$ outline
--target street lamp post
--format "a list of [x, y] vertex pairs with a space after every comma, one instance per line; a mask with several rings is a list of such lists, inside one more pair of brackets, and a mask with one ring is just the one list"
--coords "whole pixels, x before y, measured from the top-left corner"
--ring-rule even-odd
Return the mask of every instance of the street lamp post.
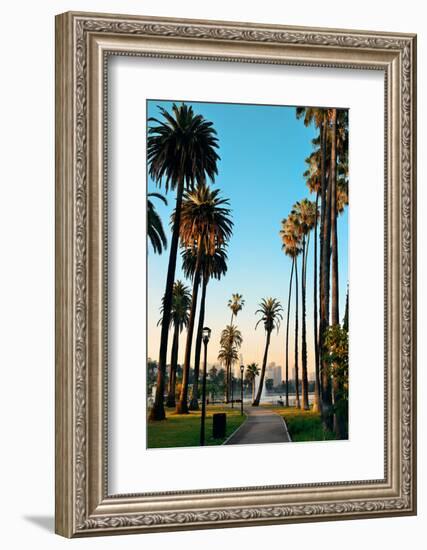
[[240, 367], [241, 379], [241, 415], [243, 415], [243, 377], [244, 371], [244, 367], [243, 363]]
[[202, 387], [202, 405], [201, 418], [200, 441], [200, 445], [203, 446], [205, 445], [205, 429], [206, 407], [206, 385], [207, 363], [207, 348], [211, 333], [211, 329], [207, 327], [203, 327], [202, 336], [204, 347], [204, 362], [203, 366]]

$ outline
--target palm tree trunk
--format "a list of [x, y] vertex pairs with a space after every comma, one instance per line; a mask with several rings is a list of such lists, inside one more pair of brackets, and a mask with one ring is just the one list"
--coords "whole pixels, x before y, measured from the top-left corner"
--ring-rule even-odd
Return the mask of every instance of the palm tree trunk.
[[[323, 242], [321, 254], [320, 305], [319, 340], [319, 346], [321, 362], [322, 400], [322, 420], [324, 428], [328, 430], [333, 430], [332, 405], [332, 396], [331, 381], [328, 363], [322, 358], [326, 351], [324, 347], [324, 341], [326, 329], [329, 325], [330, 289], [330, 270], [331, 240], [331, 182], [332, 178], [330, 172], [326, 188], [326, 199], [324, 207]], [[326, 162], [326, 135], [325, 138], [325, 143], [322, 143]]]
[[187, 331], [187, 335], [185, 352], [183, 370], [182, 386], [179, 401], [176, 408], [176, 414], [188, 414], [188, 390], [190, 367], [191, 352], [197, 305], [198, 290], [200, 282], [202, 249], [199, 238], [197, 257], [194, 275], [191, 306]]
[[[339, 294], [338, 271], [338, 248], [337, 225], [336, 188], [337, 165], [336, 152], [336, 133], [337, 111], [333, 108], [332, 115], [331, 152], [331, 235], [332, 261], [332, 285], [331, 308], [331, 324], [335, 325], [339, 324]], [[332, 384], [334, 407], [335, 412], [333, 422], [334, 430], [337, 438], [341, 439], [345, 437], [345, 426], [346, 422], [343, 417], [344, 410], [341, 402], [341, 389], [338, 380], [334, 376]]]
[[225, 403], [228, 404], [230, 400], [230, 366], [227, 361], [226, 367], [225, 386]]
[[[319, 240], [320, 248], [319, 277], [319, 297], [320, 309], [322, 308], [322, 304], [324, 300], [324, 289], [323, 266], [323, 255], [324, 243], [325, 225], [326, 203], [327, 189], [326, 166], [326, 140], [327, 134], [326, 127], [327, 129], [326, 115], [324, 115], [324, 119], [322, 123], [321, 134], [321, 186], [320, 193], [321, 203], [320, 226]], [[318, 331], [319, 359], [320, 357], [320, 325]], [[319, 324], [320, 322], [320, 310], [319, 312]]]
[[287, 315], [286, 338], [286, 356], [285, 371], [286, 393], [286, 399], [285, 401], [286, 407], [289, 407], [289, 329], [290, 311], [290, 307], [292, 288], [293, 274], [294, 270], [295, 258], [293, 258], [292, 261], [291, 273], [290, 277], [289, 286], [288, 300]]
[[252, 404], [252, 406], [259, 406], [261, 396], [263, 387], [266, 367], [268, 354], [268, 351], [270, 343], [271, 331], [267, 332], [266, 342], [263, 360], [262, 368], [260, 377], [260, 381], [256, 397]]
[[345, 312], [343, 320], [343, 329], [347, 331], [348, 333], [349, 329], [349, 288], [347, 283], [346, 303], [345, 306]]
[[166, 404], [167, 407], [176, 407], [175, 396], [176, 374], [178, 353], [179, 339], [179, 328], [178, 324], [175, 324], [174, 329], [173, 341], [171, 354], [170, 369], [169, 381], [168, 388], [168, 392]]
[[338, 247], [337, 224], [337, 206], [336, 197], [337, 193], [336, 178], [336, 172], [337, 170], [336, 163], [336, 108], [333, 111], [332, 125], [331, 166], [331, 237], [332, 259], [332, 286], [331, 309], [331, 324], [334, 325], [339, 324], [339, 286]]
[[299, 378], [298, 355], [298, 337], [299, 325], [299, 309], [298, 304], [299, 300], [298, 281], [298, 258], [296, 255], [295, 260], [295, 407], [300, 409], [299, 388]]
[[314, 229], [314, 271], [313, 275], [314, 281], [313, 295], [314, 307], [314, 341], [315, 363], [315, 381], [314, 396], [313, 411], [317, 412], [321, 411], [320, 387], [319, 366], [318, 328], [318, 323], [317, 278], [317, 240], [318, 242], [317, 231], [318, 225], [317, 216], [319, 197], [319, 191], [316, 194], [316, 219]]
[[302, 399], [301, 408], [305, 410], [309, 410], [308, 387], [307, 360], [307, 348], [306, 325], [306, 267], [309, 244], [309, 233], [308, 235], [307, 242], [304, 234], [303, 237], [302, 266], [301, 286], [302, 294], [302, 344], [301, 348], [302, 360]]
[[168, 341], [173, 293], [173, 287], [175, 276], [180, 224], [182, 202], [184, 187], [184, 180], [178, 181], [174, 221], [170, 250], [163, 307], [159, 356], [155, 400], [149, 416], [149, 420], [162, 420], [166, 419], [164, 407], [164, 397], [167, 353]]
[[201, 298], [199, 316], [198, 326], [196, 339], [195, 352], [194, 375], [194, 379], [192, 392], [192, 396], [189, 407], [190, 410], [199, 410], [198, 401], [198, 387], [200, 367], [200, 362], [202, 342], [202, 337], [204, 321], [205, 311], [206, 291], [208, 282], [208, 278], [204, 275], [203, 280], [202, 293]]

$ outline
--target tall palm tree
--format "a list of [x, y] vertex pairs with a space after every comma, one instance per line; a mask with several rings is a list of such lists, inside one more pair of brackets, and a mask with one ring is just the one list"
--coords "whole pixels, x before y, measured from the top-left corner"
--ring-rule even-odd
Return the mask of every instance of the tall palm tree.
[[149, 123], [147, 143], [147, 159], [150, 177], [156, 182], [158, 186], [164, 185], [166, 192], [170, 189], [176, 190], [176, 202], [164, 298], [156, 391], [155, 399], [150, 415], [151, 420], [165, 420], [164, 401], [165, 372], [166, 367], [168, 339], [179, 236], [182, 200], [185, 189], [192, 191], [196, 183], [205, 183], [207, 179], [214, 180], [217, 170], [217, 163], [219, 157], [216, 151], [218, 144], [216, 133], [211, 122], [205, 120], [203, 116], [195, 114], [191, 106], [172, 104], [172, 114], [163, 108], [159, 108], [162, 119], [150, 118]]
[[266, 298], [268, 299], [263, 299], [259, 305], [259, 309], [254, 313], [256, 314], [260, 313], [261, 317], [256, 324], [255, 328], [257, 328], [258, 324], [262, 322], [264, 324], [264, 328], [266, 332], [266, 341], [261, 372], [259, 385], [257, 394], [252, 404], [254, 406], [259, 406], [261, 396], [263, 387], [268, 354], [270, 344], [271, 332], [276, 328], [278, 331], [282, 317], [282, 313], [283, 309], [279, 301], [274, 298]]
[[257, 364], [256, 363], [252, 363], [246, 366], [246, 378], [250, 381], [252, 390], [252, 401], [254, 401], [255, 397], [255, 383], [256, 377], [260, 375], [260, 370]]
[[310, 238], [310, 232], [314, 225], [317, 218], [316, 204], [308, 199], [304, 199], [295, 204], [293, 208], [293, 215], [298, 219], [298, 229], [302, 236], [302, 263], [301, 286], [302, 319], [301, 342], [302, 372], [302, 400], [301, 407], [306, 410], [309, 410], [308, 387], [307, 355], [306, 320], [306, 283], [307, 261]]
[[286, 255], [292, 258], [291, 269], [289, 284], [287, 311], [286, 336], [285, 339], [285, 390], [286, 394], [285, 401], [285, 406], [289, 408], [289, 332], [290, 310], [292, 287], [295, 263], [295, 259], [294, 248], [286, 244], [287, 239], [286, 230], [287, 219], [282, 219], [282, 228], [280, 232], [282, 240], [282, 249]]
[[[331, 173], [334, 177], [332, 181], [331, 228], [331, 260], [332, 264], [331, 305], [331, 324], [335, 325], [339, 323], [339, 277], [338, 244], [337, 219], [348, 203], [348, 110], [344, 109], [336, 110], [335, 123], [333, 118], [332, 122], [331, 141], [335, 135], [335, 143], [331, 144], [331, 151], [334, 144], [335, 146], [335, 166]], [[331, 163], [332, 161], [332, 151], [331, 153]]]
[[330, 270], [331, 248], [331, 184], [332, 178], [331, 169], [332, 165], [331, 158], [332, 151], [331, 142], [331, 116], [333, 109], [297, 109], [297, 118], [304, 116], [304, 122], [307, 127], [313, 122], [319, 129], [320, 160], [321, 186], [320, 194], [321, 202], [320, 229], [319, 301], [320, 305], [319, 318], [319, 330], [318, 343], [320, 368], [321, 388], [322, 421], [325, 428], [332, 429], [332, 418], [331, 414], [332, 406], [331, 382], [327, 363], [324, 359], [324, 339], [329, 324], [330, 302]]
[[[313, 265], [313, 335], [315, 363], [315, 383], [314, 392], [313, 411], [317, 412], [321, 411], [320, 383], [320, 367], [319, 354], [318, 331], [318, 221], [319, 201], [321, 189], [321, 151], [318, 147], [306, 160], [308, 168], [303, 174], [310, 192], [315, 194], [316, 198], [315, 203], [315, 209], [316, 215], [314, 227], [314, 241], [313, 254], [314, 258]], [[317, 146], [317, 139], [315, 139], [313, 145]]]
[[[195, 354], [192, 396], [189, 407], [190, 410], [198, 410], [198, 388], [202, 340], [202, 335], [204, 323], [207, 287], [209, 280], [213, 278], [220, 280], [223, 275], [227, 272], [227, 254], [224, 246], [216, 249], [213, 255], [204, 254], [202, 258], [202, 290], [196, 339], [195, 350]], [[191, 250], [187, 250], [187, 259], [183, 257], [183, 266], [184, 272], [188, 272], [192, 270], [191, 264], [195, 265], [196, 256]]]
[[[189, 310], [191, 302], [191, 294], [187, 286], [186, 286], [179, 280], [174, 283], [171, 316], [171, 325], [174, 329], [172, 345], [169, 376], [168, 391], [166, 405], [168, 407], [175, 407], [175, 398], [176, 376], [178, 356], [179, 346], [179, 335], [188, 324], [189, 318]], [[163, 311], [163, 304], [161, 308], [161, 314]], [[158, 324], [160, 324], [162, 319], [160, 319]]]
[[291, 213], [286, 219], [282, 221], [282, 227], [281, 234], [283, 245], [288, 256], [293, 257], [293, 266], [295, 278], [295, 356], [294, 360], [295, 376], [295, 407], [300, 409], [299, 388], [299, 369], [298, 346], [299, 324], [299, 301], [298, 278], [298, 256], [302, 253], [301, 240], [301, 232], [298, 219], [295, 214]]
[[245, 303], [245, 300], [244, 300], [242, 295], [237, 293], [233, 294], [232, 293], [232, 297], [228, 302], [228, 306], [231, 310], [232, 311], [230, 324], [232, 325], [233, 323], [233, 316], [237, 317], [238, 312], [241, 311]]
[[296, 119], [304, 119], [304, 125], [307, 127], [314, 123], [316, 128], [320, 128], [322, 126], [324, 119], [324, 109], [320, 108], [310, 107], [296, 107]]
[[[188, 390], [191, 352], [196, 312], [198, 291], [202, 270], [202, 260], [204, 255], [213, 255], [217, 249], [222, 247], [231, 236], [233, 224], [230, 217], [230, 210], [226, 207], [229, 203], [228, 199], [219, 198], [219, 190], [212, 190], [204, 184], [199, 184], [195, 190], [186, 193], [183, 200], [180, 227], [180, 238], [182, 247], [192, 249], [196, 256], [193, 280], [192, 300], [189, 319], [183, 369], [182, 387], [179, 401], [176, 410], [178, 414], [188, 414]], [[175, 213], [171, 218], [174, 224]]]
[[331, 324], [335, 325], [339, 323], [339, 302], [338, 271], [338, 251], [337, 228], [337, 109], [331, 109], [331, 156], [330, 175], [331, 183], [330, 187], [331, 199], [331, 257], [332, 261], [331, 308]]
[[233, 361], [228, 363], [224, 363], [226, 368], [225, 389], [225, 398], [227, 404], [230, 399], [230, 392], [232, 377], [232, 367], [238, 358], [234, 361], [234, 356], [231, 352], [231, 349], [238, 351], [242, 345], [243, 339], [240, 330], [233, 325], [227, 325], [221, 334], [220, 341], [221, 349], [225, 350], [225, 352], [229, 357], [233, 357]]
[[[332, 179], [331, 192], [331, 265], [332, 272], [331, 295], [331, 330], [338, 334], [336, 327], [339, 325], [339, 272], [337, 218], [348, 202], [348, 111], [334, 109], [331, 115], [331, 175]], [[342, 438], [346, 431], [346, 423], [343, 419], [342, 408], [342, 389], [340, 380], [337, 372], [333, 370], [332, 387], [334, 406], [334, 415], [333, 420], [334, 430], [338, 437]]]
[[[147, 198], [147, 234], [155, 253], [161, 254], [167, 247], [167, 241], [162, 222], [160, 216], [156, 210], [153, 202]], [[161, 200], [165, 204], [167, 205], [167, 201], [165, 197], [159, 193], [148, 193], [148, 197], [155, 197]]]

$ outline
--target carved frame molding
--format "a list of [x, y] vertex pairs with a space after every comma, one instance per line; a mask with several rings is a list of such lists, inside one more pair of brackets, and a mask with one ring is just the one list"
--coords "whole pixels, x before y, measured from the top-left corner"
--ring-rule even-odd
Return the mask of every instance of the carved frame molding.
[[[138, 532], [414, 514], [416, 509], [416, 426], [415, 422], [416, 302], [416, 218], [415, 171], [416, 39], [414, 35], [170, 19], [68, 12], [56, 18], [56, 386], [56, 532], [67, 537]], [[386, 257], [387, 288], [386, 305], [386, 439], [384, 480], [290, 486], [191, 491], [137, 495], [107, 495], [105, 331], [105, 225], [106, 135], [106, 60], [109, 55], [133, 55], [253, 63], [280, 63], [307, 66], [361, 68], [385, 71]]]

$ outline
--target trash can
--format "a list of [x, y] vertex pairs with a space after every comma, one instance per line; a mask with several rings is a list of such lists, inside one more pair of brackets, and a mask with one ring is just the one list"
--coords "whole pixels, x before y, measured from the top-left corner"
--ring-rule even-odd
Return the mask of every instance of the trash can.
[[226, 435], [226, 413], [214, 413], [213, 416], [213, 438], [216, 439], [224, 438]]

